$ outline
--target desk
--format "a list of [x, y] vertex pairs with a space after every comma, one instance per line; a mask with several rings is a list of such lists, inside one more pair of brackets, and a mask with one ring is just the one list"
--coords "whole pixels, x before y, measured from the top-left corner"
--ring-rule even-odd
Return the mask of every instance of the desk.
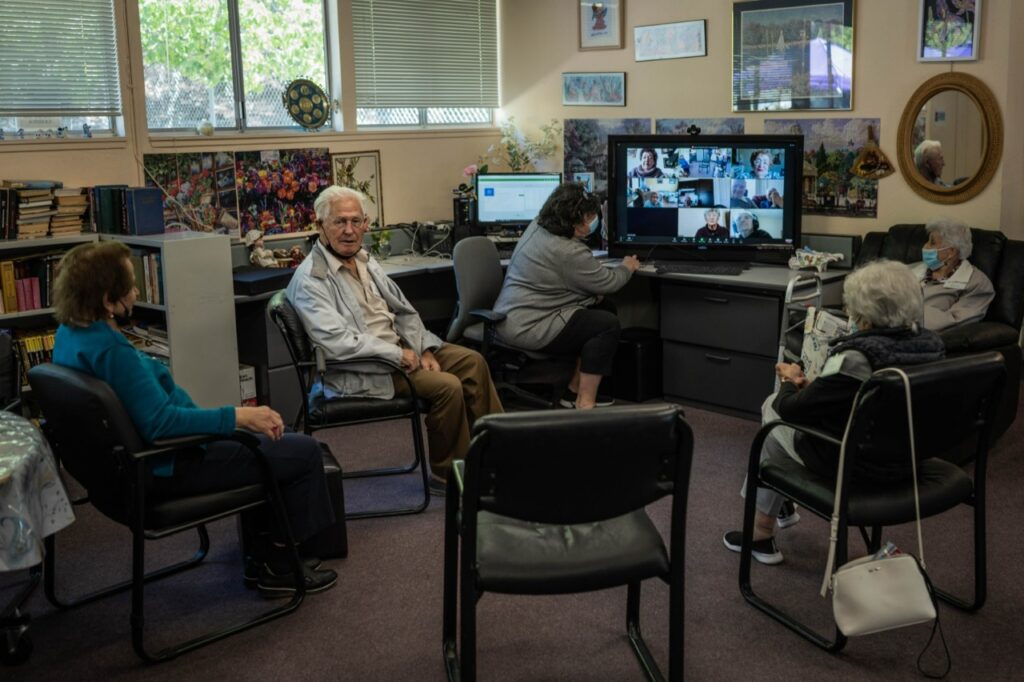
[[[655, 273], [652, 267], [643, 267], [622, 290], [610, 298], [617, 304], [623, 327], [641, 326], [660, 330], [663, 350], [663, 384], [666, 397], [703, 407], [753, 417], [759, 415], [760, 404], [773, 388], [783, 302], [789, 281], [802, 273], [784, 267], [755, 264], [738, 276]], [[296, 379], [283, 340], [264, 314], [269, 294], [238, 301], [239, 360], [257, 367], [257, 390], [261, 404], [269, 404], [290, 420], [300, 405]], [[451, 259], [402, 254], [380, 262], [386, 274], [394, 278], [432, 331], [441, 335], [450, 321], [456, 298]], [[844, 271], [823, 272], [824, 304], [839, 305]]]

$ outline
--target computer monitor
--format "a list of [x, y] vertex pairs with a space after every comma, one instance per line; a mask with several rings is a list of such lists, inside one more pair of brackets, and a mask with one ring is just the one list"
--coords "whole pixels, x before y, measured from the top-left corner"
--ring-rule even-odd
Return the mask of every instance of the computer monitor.
[[609, 241], [612, 256], [632, 254], [660, 259], [724, 260], [784, 263], [800, 240], [801, 193], [804, 177], [803, 137], [790, 135], [634, 135], [609, 137]]
[[551, 194], [561, 183], [561, 173], [540, 173], [508, 172], [481, 174], [476, 175], [476, 207], [475, 218], [478, 228], [486, 232], [504, 231], [509, 229], [521, 231], [538, 215], [542, 206]]

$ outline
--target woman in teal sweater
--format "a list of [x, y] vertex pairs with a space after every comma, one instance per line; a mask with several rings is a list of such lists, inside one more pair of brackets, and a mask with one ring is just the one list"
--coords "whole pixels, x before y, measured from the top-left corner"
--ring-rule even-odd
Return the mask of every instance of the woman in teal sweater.
[[[138, 294], [129, 248], [117, 241], [82, 244], [68, 252], [61, 261], [53, 292], [55, 315], [59, 323], [53, 354], [54, 363], [85, 372], [109, 384], [124, 406], [143, 440], [150, 442], [159, 439], [198, 434], [230, 435], [236, 428], [254, 432], [280, 486], [294, 539], [299, 543], [335, 521], [325, 481], [319, 444], [308, 436], [286, 432], [280, 415], [267, 406], [202, 408], [196, 405], [185, 390], [176, 385], [166, 366], [135, 349], [119, 331], [118, 324], [127, 322]], [[262, 482], [261, 465], [243, 445], [226, 439], [152, 464], [152, 496], [196, 495]], [[257, 536], [265, 540], [257, 544], [260, 558], [246, 565], [246, 581], [270, 596], [294, 591], [294, 579], [288, 572], [286, 544], [269, 511], [265, 509], [251, 517]], [[319, 561], [306, 562], [307, 592], [323, 591], [336, 583], [336, 572], [316, 569]]]

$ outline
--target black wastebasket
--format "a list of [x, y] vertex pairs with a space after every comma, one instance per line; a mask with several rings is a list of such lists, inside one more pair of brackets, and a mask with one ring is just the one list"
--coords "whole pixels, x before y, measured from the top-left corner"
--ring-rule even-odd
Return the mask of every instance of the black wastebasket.
[[610, 392], [615, 398], [634, 402], [642, 402], [650, 399], [662, 397], [662, 344], [658, 330], [636, 327], [622, 329], [614, 364]]

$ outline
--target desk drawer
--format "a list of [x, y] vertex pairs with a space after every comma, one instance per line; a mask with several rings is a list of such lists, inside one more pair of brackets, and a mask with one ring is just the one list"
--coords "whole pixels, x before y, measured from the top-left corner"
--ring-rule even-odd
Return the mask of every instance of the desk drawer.
[[774, 360], [767, 358], [711, 348], [699, 347], [665, 341], [663, 349], [664, 371], [664, 392], [668, 395], [709, 403], [747, 412], [758, 413], [762, 402], [772, 391], [774, 384]]
[[661, 334], [664, 339], [729, 350], [775, 357], [777, 353], [780, 316], [780, 299], [774, 297], [737, 293], [709, 288], [671, 285], [666, 284], [662, 291]]

